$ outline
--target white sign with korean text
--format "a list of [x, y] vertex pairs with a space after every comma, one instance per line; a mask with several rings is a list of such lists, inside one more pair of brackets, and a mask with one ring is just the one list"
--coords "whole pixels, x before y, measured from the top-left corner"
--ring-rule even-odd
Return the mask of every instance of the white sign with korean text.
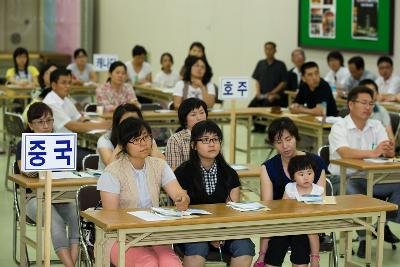
[[93, 57], [93, 63], [95, 67], [96, 71], [108, 71], [110, 66], [113, 62], [118, 61], [118, 55], [112, 54], [94, 54]]
[[70, 171], [76, 169], [77, 151], [77, 133], [23, 133], [22, 136], [21, 159], [21, 170], [25, 172], [44, 171]]
[[250, 86], [248, 77], [220, 77], [220, 86], [218, 98], [221, 99], [244, 99], [248, 98], [249, 92], [249, 86]]

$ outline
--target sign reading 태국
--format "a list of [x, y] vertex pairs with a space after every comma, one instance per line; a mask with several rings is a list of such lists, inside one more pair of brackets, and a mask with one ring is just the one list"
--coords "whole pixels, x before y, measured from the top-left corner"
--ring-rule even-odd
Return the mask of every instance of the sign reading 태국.
[[94, 54], [93, 57], [93, 63], [95, 67], [96, 71], [108, 71], [110, 66], [113, 62], [118, 61], [118, 55], [112, 54]]
[[219, 96], [218, 94], [219, 99], [244, 99], [248, 98], [249, 90], [249, 78], [247, 77], [220, 77], [220, 85]]
[[77, 133], [23, 133], [22, 136], [21, 159], [21, 170], [25, 172], [44, 171], [67, 171], [76, 169], [77, 141]]

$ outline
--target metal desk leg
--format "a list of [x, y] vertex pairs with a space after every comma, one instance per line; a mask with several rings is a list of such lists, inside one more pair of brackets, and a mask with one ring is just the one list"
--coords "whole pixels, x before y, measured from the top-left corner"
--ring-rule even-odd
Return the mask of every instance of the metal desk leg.
[[37, 208], [36, 219], [36, 265], [37, 267], [41, 267], [43, 264], [43, 237], [42, 233], [43, 221], [43, 207], [44, 201], [43, 197], [44, 193], [44, 188], [40, 188], [37, 190], [36, 199]]
[[[366, 264], [369, 265], [371, 264], [371, 235], [372, 233], [370, 231], [366, 230]], [[374, 174], [372, 171], [368, 171], [367, 174], [367, 196], [372, 197], [373, 197], [373, 187], [374, 181], [373, 183]], [[366, 219], [366, 221], [368, 224], [372, 224], [372, 218], [370, 217]]]
[[[340, 166], [340, 184], [339, 195], [345, 195], [346, 193], [346, 178], [347, 180], [346, 174], [346, 170], [347, 168], [343, 166]], [[339, 251], [339, 255], [344, 255], [345, 251], [344, 235], [341, 231], [340, 236]]]
[[378, 217], [377, 230], [377, 235], [376, 254], [376, 261], [375, 266], [383, 266], [383, 252], [384, 232], [384, 227], [386, 219], [386, 212], [381, 212], [379, 218]]
[[119, 267], [124, 266], [125, 266], [125, 249], [126, 235], [124, 231], [119, 230], [118, 233], [118, 238], [119, 254], [119, 258], [118, 265]]
[[20, 211], [20, 216], [19, 220], [20, 228], [20, 266], [26, 266], [27, 260], [26, 249], [26, 240], [25, 242], [26, 234], [26, 188], [21, 187], [20, 194], [20, 206], [21, 204]]

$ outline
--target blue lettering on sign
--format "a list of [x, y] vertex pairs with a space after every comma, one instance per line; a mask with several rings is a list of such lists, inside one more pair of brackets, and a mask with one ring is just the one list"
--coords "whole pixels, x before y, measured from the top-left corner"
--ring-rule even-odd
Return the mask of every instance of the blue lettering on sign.
[[233, 95], [232, 88], [233, 85], [231, 81], [226, 81], [228, 82], [225, 82], [224, 86], [223, 95]]
[[238, 91], [241, 92], [241, 96], [244, 96], [244, 92], [247, 92], [248, 90], [247, 81], [239, 81], [238, 84]]
[[28, 156], [32, 156], [30, 159], [30, 164], [33, 166], [40, 166], [44, 165], [45, 161], [45, 159], [46, 158], [42, 157], [46, 155], [44, 144], [45, 144], [45, 140], [38, 140], [34, 141], [31, 141], [30, 144], [32, 145], [29, 149], [31, 150], [28, 152]]
[[56, 153], [61, 153], [61, 155], [57, 155], [56, 158], [57, 159], [67, 160], [67, 165], [70, 165], [72, 155], [67, 155], [64, 153], [68, 152], [72, 152], [71, 143], [70, 145], [70, 140], [57, 140], [56, 143], [58, 145], [66, 145], [64, 146], [59, 148], [55, 148], [54, 151]]

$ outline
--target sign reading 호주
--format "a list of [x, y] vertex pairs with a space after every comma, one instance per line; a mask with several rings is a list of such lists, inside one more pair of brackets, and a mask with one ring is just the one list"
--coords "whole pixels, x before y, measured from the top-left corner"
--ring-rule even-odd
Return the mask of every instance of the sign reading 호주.
[[247, 77], [220, 77], [220, 88], [218, 98], [221, 99], [244, 99], [248, 98], [249, 88], [249, 78]]
[[23, 133], [22, 136], [21, 159], [21, 170], [25, 172], [42, 171], [67, 171], [76, 169], [77, 141], [77, 133]]
[[93, 63], [95, 67], [96, 71], [108, 71], [110, 66], [113, 62], [118, 61], [118, 55], [112, 54], [94, 54], [93, 57]]

